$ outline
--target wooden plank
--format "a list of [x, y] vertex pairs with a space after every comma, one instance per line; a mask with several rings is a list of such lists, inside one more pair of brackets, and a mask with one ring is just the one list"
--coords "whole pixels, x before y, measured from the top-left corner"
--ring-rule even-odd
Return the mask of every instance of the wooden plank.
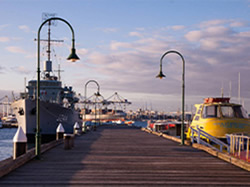
[[97, 131], [92, 131], [75, 139], [75, 147], [70, 150], [64, 150], [62, 145], [55, 147], [42, 155], [42, 160], [33, 160], [6, 176], [0, 179], [0, 186], [9, 185], [7, 186], [56, 185], [62, 186], [67, 185], [91, 185], [95, 186], [106, 185], [110, 186], [129, 185], [139, 186], [144, 185], [150, 186], [155, 185], [189, 185], [196, 186], [207, 185], [216, 186], [221, 185], [234, 186], [246, 186], [250, 185], [250, 173], [235, 166], [210, 155], [204, 151], [195, 149], [190, 146], [182, 146], [175, 142], [164, 138], [143, 132], [133, 127], [121, 126], [105, 126], [98, 127]]

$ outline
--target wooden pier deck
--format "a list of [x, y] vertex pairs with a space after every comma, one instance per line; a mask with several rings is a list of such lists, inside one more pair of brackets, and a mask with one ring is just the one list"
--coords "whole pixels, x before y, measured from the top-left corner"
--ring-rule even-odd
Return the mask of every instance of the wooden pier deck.
[[143, 132], [136, 128], [124, 126], [104, 126], [98, 127], [97, 131], [92, 131], [75, 139], [75, 147], [70, 150], [64, 150], [62, 144], [56, 147], [43, 154], [41, 160], [33, 160], [0, 179], [0, 186], [77, 186], [132, 186], [151, 186], [160, 185], [165, 186], [169, 185], [176, 186], [250, 186], [250, 172], [246, 171], [212, 156], [205, 152], [193, 148], [189, 146], [181, 146], [177, 143], [154, 135]]

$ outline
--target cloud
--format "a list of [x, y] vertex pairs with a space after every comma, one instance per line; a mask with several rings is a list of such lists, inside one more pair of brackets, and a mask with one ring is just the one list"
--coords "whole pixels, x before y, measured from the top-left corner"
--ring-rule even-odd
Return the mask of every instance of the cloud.
[[204, 21], [199, 24], [201, 28], [208, 27], [213, 27], [218, 25], [222, 25], [227, 23], [230, 21], [228, 20], [224, 20], [218, 19], [216, 20], [212, 20]]
[[234, 31], [231, 29], [224, 26], [220, 26], [216, 25], [218, 26], [213, 26], [199, 30], [197, 30], [189, 31], [186, 35], [185, 33], [185, 38], [189, 41], [193, 42], [197, 42], [201, 40], [201, 39], [210, 38], [214, 38], [219, 39], [219, 37], [226, 38], [223, 36], [226, 36], [234, 34]]
[[23, 31], [26, 32], [30, 32], [30, 28], [26, 25], [20, 25], [18, 28]]
[[3, 24], [5, 25], [0, 25], [0, 31], [8, 27], [10, 25], [7, 24]]
[[[199, 98], [214, 96], [220, 96], [222, 83], [227, 86], [231, 80], [234, 89], [232, 95], [237, 97], [237, 82], [238, 72], [241, 72], [242, 77], [242, 97], [249, 97], [250, 89], [248, 85], [250, 66], [250, 31], [238, 31], [234, 30], [236, 25], [231, 25], [232, 20], [212, 20], [199, 24], [197, 28], [184, 28], [190, 30], [185, 33], [185, 38], [177, 39], [173, 37], [168, 37], [162, 38], [155, 34], [151, 34], [146, 30], [142, 31], [151, 37], [135, 38], [132, 42], [112, 41], [110, 44], [110, 52], [100, 53], [102, 52], [89, 53], [87, 61], [92, 65], [93, 74], [103, 76], [102, 83], [108, 87], [107, 89], [126, 91], [133, 93], [142, 93], [151, 95], [158, 94], [174, 95], [177, 96], [181, 94], [182, 64], [181, 58], [174, 54], [170, 54], [164, 57], [163, 62], [163, 72], [167, 77], [161, 81], [154, 78], [159, 71], [159, 64], [162, 54], [168, 50], [176, 50], [180, 52], [185, 59], [186, 65], [186, 71], [185, 75], [186, 79], [186, 94], [187, 100], [191, 97], [195, 97]], [[226, 96], [229, 92], [229, 88], [225, 86], [224, 91]], [[133, 30], [131, 35], [136, 35]]]
[[143, 37], [143, 34], [138, 32], [130, 32], [129, 35], [130, 36]]
[[248, 26], [248, 23], [247, 22], [237, 21], [232, 21], [230, 24], [231, 27], [241, 27]]
[[77, 49], [77, 55], [84, 55], [88, 54], [88, 50], [84, 48], [79, 48], [81, 49]]
[[10, 38], [8, 37], [0, 37], [0, 42], [9, 42], [10, 40]]
[[26, 51], [23, 49], [17, 46], [8, 46], [10, 47], [6, 47], [6, 50], [12, 53], [25, 54], [26, 54]]
[[12, 67], [11, 69], [16, 72], [20, 74], [26, 74], [26, 75], [31, 73], [32, 71], [27, 69], [23, 66], [14, 66], [16, 67]]
[[3, 70], [6, 69], [2, 66], [0, 66], [0, 73], [3, 73]]
[[122, 42], [112, 41], [110, 45], [110, 49], [113, 50], [117, 50], [121, 48], [130, 48], [131, 44], [127, 42]]
[[185, 26], [183, 25], [174, 25], [176, 26], [172, 26], [171, 29], [176, 30], [180, 30], [185, 29]]
[[193, 30], [195, 31], [191, 31], [186, 34], [185, 37], [187, 40], [192, 42], [193, 41], [199, 41], [200, 40], [202, 36], [202, 32], [199, 30]]
[[113, 33], [118, 31], [118, 29], [116, 28], [102, 28], [99, 30], [101, 30], [106, 33]]

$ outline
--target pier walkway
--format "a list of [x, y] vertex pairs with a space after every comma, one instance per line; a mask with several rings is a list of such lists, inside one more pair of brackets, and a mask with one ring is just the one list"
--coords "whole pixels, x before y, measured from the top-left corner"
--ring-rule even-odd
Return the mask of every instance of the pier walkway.
[[75, 147], [70, 150], [64, 150], [62, 144], [56, 147], [43, 154], [41, 160], [33, 160], [0, 179], [0, 186], [77, 186], [105, 186], [128, 186], [132, 185], [137, 186], [151, 186], [160, 185], [165, 186], [169, 185], [176, 186], [180, 186], [184, 185], [191, 186], [250, 186], [250, 172], [244, 170], [212, 156], [205, 152], [193, 148], [189, 146], [181, 146], [177, 143], [170, 140], [147, 133], [133, 127], [121, 126], [104, 126], [98, 127], [97, 131], [91, 131], [75, 139]]

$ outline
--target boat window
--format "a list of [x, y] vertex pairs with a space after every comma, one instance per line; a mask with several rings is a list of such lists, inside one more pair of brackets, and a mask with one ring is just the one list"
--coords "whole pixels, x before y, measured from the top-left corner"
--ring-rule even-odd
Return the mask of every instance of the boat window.
[[211, 118], [220, 117], [219, 110], [218, 112], [218, 107], [217, 105], [213, 105], [211, 106], [205, 106], [203, 109], [202, 117], [205, 118]]
[[243, 107], [239, 106], [233, 106], [233, 108], [235, 115], [236, 118], [248, 118], [247, 113], [247, 112]]
[[197, 120], [195, 121], [199, 120], [199, 116], [195, 116], [194, 120]]
[[221, 106], [221, 108], [222, 116], [226, 118], [233, 118], [234, 116], [234, 112], [232, 107], [230, 106]]
[[223, 117], [228, 118], [248, 118], [247, 116], [247, 112], [242, 108], [244, 107], [238, 106], [221, 106], [221, 110]]

